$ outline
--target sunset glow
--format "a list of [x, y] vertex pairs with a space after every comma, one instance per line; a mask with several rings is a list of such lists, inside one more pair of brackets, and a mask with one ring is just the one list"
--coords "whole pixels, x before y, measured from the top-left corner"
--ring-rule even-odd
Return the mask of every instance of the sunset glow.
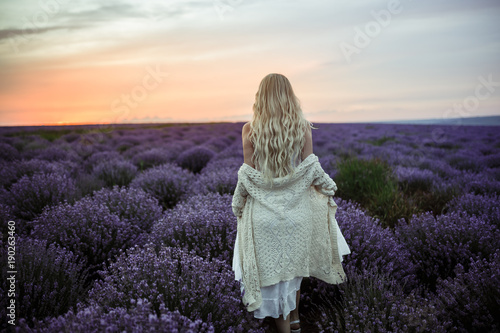
[[[500, 2], [491, 0], [469, 1], [358, 1], [354, 2], [302, 1], [145, 1], [118, 0], [109, 2], [70, 0], [24, 0], [0, 3], [0, 126], [24, 125], [160, 122], [246, 121], [251, 118], [253, 100], [260, 80], [270, 72], [282, 73], [289, 78], [302, 104], [306, 117], [313, 122], [352, 122], [493, 115], [500, 115], [500, 25], [497, 19], [500, 13]], [[472, 95], [478, 102], [460, 110], [453, 105], [465, 103]], [[475, 98], [477, 88], [486, 79], [491, 85], [481, 88], [485, 98]]]

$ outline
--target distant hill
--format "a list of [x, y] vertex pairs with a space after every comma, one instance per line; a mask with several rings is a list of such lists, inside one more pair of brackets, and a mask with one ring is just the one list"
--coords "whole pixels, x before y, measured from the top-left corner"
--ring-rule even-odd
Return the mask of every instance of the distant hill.
[[453, 118], [444, 119], [442, 118], [430, 119], [408, 120], [382, 121], [375, 123], [383, 123], [406, 124], [425, 124], [448, 125], [461, 125], [484, 126], [500, 126], [500, 116], [484, 116], [482, 117]]

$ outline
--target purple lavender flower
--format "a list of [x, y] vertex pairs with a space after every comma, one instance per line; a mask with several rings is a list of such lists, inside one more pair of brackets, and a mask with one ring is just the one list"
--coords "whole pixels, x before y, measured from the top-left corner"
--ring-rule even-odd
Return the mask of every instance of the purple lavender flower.
[[351, 254], [345, 257], [344, 263], [344, 267], [353, 267], [359, 269], [366, 269], [373, 266], [375, 270], [386, 273], [405, 285], [406, 290], [410, 290], [416, 286], [416, 279], [415, 275], [416, 269], [410, 258], [410, 251], [401, 244], [390, 229], [381, 227], [379, 222], [371, 217], [356, 204], [352, 202], [336, 198], [335, 200], [338, 206], [336, 214], [336, 219], [343, 234], [351, 250]]
[[151, 168], [138, 175], [132, 182], [130, 186], [134, 188], [141, 188], [159, 200], [160, 204], [165, 208], [172, 208], [181, 200], [185, 198], [188, 193], [194, 177], [192, 173], [175, 165], [167, 163], [156, 167]]
[[236, 233], [237, 222], [231, 210], [231, 204], [232, 196], [228, 194], [222, 195], [215, 193], [211, 193], [206, 195], [195, 195], [185, 202], [180, 203], [173, 209], [166, 211], [164, 218], [158, 221], [153, 227], [149, 240], [157, 246], [166, 246], [179, 247], [189, 251], [193, 251], [198, 255], [205, 258], [216, 258], [224, 261], [229, 264], [231, 263]]
[[258, 322], [246, 310], [241, 302], [240, 288], [231, 271], [229, 266], [217, 260], [207, 261], [179, 249], [162, 247], [159, 252], [155, 251], [153, 246], [146, 245], [145, 247], [135, 247], [118, 256], [115, 261], [105, 270], [101, 272], [103, 280], [96, 282], [93, 288], [89, 293], [89, 302], [103, 307], [107, 313], [111, 308], [122, 307], [129, 309], [134, 307], [133, 300], [138, 299], [146, 299], [152, 304], [152, 308], [159, 316], [162, 303], [170, 311], [179, 311], [181, 315], [193, 320], [201, 320], [212, 325], [216, 331], [233, 332], [258, 332], [257, 326]]
[[491, 154], [483, 157], [482, 160], [482, 164], [490, 168], [500, 168], [500, 152], [496, 152], [498, 153]]
[[326, 155], [328, 156], [320, 157], [319, 160], [324, 171], [332, 178], [334, 178], [337, 173], [336, 165], [338, 160], [337, 156], [331, 155]]
[[484, 165], [480, 163], [480, 156], [474, 153], [474, 151], [468, 150], [461, 150], [452, 155], [447, 158], [447, 162], [453, 167], [459, 170], [466, 170], [476, 172], [480, 172], [484, 169]]
[[140, 152], [133, 157], [133, 162], [140, 170], [144, 170], [152, 167], [174, 161], [177, 156], [174, 152], [166, 148], [153, 148], [145, 151]]
[[161, 218], [163, 214], [163, 210], [159, 205], [158, 200], [139, 188], [131, 188], [114, 186], [112, 189], [102, 189], [93, 193], [92, 200], [97, 203], [102, 203], [106, 205], [111, 212], [119, 216], [122, 221], [127, 222], [135, 226], [137, 226], [142, 230], [149, 232], [155, 222]]
[[24, 160], [26, 159], [10, 162], [5, 162], [1, 164], [0, 175], [0, 182], [5, 188], [9, 189], [11, 185], [24, 176], [32, 177], [36, 173], [51, 173], [66, 174], [71, 177], [75, 172], [77, 167], [74, 163], [66, 161], [61, 161], [51, 162], [34, 158], [30, 160]]
[[374, 270], [366, 269], [359, 270], [349, 266], [346, 271], [348, 282], [339, 285], [339, 290], [335, 298], [325, 299], [319, 307], [321, 315], [318, 325], [323, 332], [446, 332], [449, 327], [449, 323], [439, 321], [438, 312], [433, 302], [422, 297], [414, 292], [406, 295], [400, 282], [386, 273]]
[[0, 160], [7, 161], [12, 161], [18, 159], [20, 155], [17, 149], [13, 147], [9, 144], [1, 142], [0, 145]]
[[500, 194], [500, 181], [491, 178], [485, 173], [477, 173], [465, 171], [448, 181], [451, 183], [454, 183], [459, 185], [463, 193], [486, 194]]
[[119, 185], [120, 186], [128, 185], [134, 178], [137, 172], [137, 167], [130, 162], [125, 160], [112, 159], [110, 160], [106, 160], [94, 165], [92, 173], [94, 175], [99, 179], [103, 180], [107, 186]]
[[486, 195], [467, 193], [459, 197], [456, 197], [450, 201], [449, 206], [450, 211], [464, 211], [471, 215], [476, 216], [500, 228], [500, 209], [499, 204], [500, 200], [500, 196], [496, 194]]
[[[39, 321], [35, 320], [34, 332], [40, 333], [63, 332], [108, 332], [112, 333], [129, 332], [135, 333], [148, 332], [183, 333], [183, 332], [202, 333], [211, 333], [215, 332], [213, 326], [205, 323], [199, 319], [193, 321], [182, 315], [177, 311], [170, 312], [161, 303], [159, 316], [151, 310], [151, 304], [146, 300], [133, 300], [136, 306], [130, 309], [122, 308], [121, 307], [110, 309], [106, 312], [99, 305], [92, 305], [85, 308], [80, 308], [78, 312], [70, 311], [63, 316], [56, 318], [50, 318], [43, 321]], [[28, 331], [33, 331], [22, 318], [19, 327]]]
[[212, 192], [212, 193], [227, 194], [233, 194], [238, 180], [237, 174], [239, 166], [235, 168], [231, 166], [223, 166], [223, 163], [217, 163], [222, 165], [218, 167], [205, 168], [193, 183], [192, 188], [192, 193], [197, 193], [206, 194]]
[[[56, 316], [64, 313], [75, 306], [79, 300], [83, 300], [86, 292], [84, 285], [86, 274], [83, 261], [71, 252], [54, 244], [50, 244], [46, 241], [16, 236], [15, 257], [16, 272], [15, 276], [16, 286], [16, 318], [24, 318], [28, 323], [32, 323], [34, 317], [41, 319], [47, 316]], [[11, 281], [6, 278], [10, 276], [4, 266], [1, 273], [0, 291], [3, 296], [0, 300], [0, 314], [3, 318], [7, 318], [6, 309], [10, 298], [6, 295]], [[0, 240], [0, 258], [2, 262], [7, 262], [7, 244]], [[2, 320], [2, 329], [6, 329], [6, 320]]]
[[461, 264], [467, 268], [470, 258], [489, 258], [500, 246], [500, 230], [481, 219], [474, 216], [470, 216], [463, 212], [451, 212], [435, 217], [429, 213], [425, 213], [419, 216], [415, 216], [407, 223], [400, 223], [395, 229], [396, 236], [410, 254], [409, 262], [413, 262], [417, 267], [417, 274], [421, 284], [434, 291], [437, 279], [451, 277], [457, 264]]
[[87, 264], [92, 273], [101, 268], [103, 263], [112, 258], [121, 250], [136, 244], [143, 244], [144, 235], [139, 227], [128, 222], [120, 220], [119, 216], [110, 212], [105, 203], [99, 202], [89, 197], [85, 197], [72, 205], [65, 203], [46, 209], [38, 218], [33, 221], [34, 229], [32, 234], [34, 238], [44, 239], [51, 243], [56, 243], [68, 249], [80, 257], [87, 259]]
[[211, 150], [200, 146], [196, 146], [180, 154], [177, 159], [177, 164], [183, 168], [191, 171], [194, 173], [199, 173], [206, 165], [212, 158], [216, 154]]
[[500, 250], [491, 256], [490, 260], [470, 258], [468, 271], [463, 265], [459, 264], [455, 267], [454, 278], [441, 279], [438, 281], [436, 295], [441, 313], [442, 321], [451, 321], [458, 332], [498, 332], [500, 328]]
[[[14, 213], [14, 207], [6, 204], [2, 201], [0, 204], [0, 231], [2, 236], [1, 239], [7, 238], [8, 232], [8, 222], [12, 220], [16, 221]], [[20, 224], [18, 220], [16, 228], [16, 233], [19, 234], [24, 233], [24, 224]], [[6, 197], [4, 196], [9, 194], [8, 193], [0, 191], [0, 198]]]
[[219, 152], [223, 150], [232, 143], [231, 139], [227, 137], [216, 137], [208, 140], [204, 144], [206, 147], [214, 151]]
[[421, 169], [414, 167], [408, 167], [398, 166], [393, 170], [398, 179], [400, 184], [404, 188], [405, 192], [412, 193], [418, 191], [430, 191], [433, 185], [437, 180], [436, 175], [432, 171], [425, 169]]
[[92, 155], [88, 156], [84, 163], [84, 170], [88, 172], [91, 172], [95, 165], [99, 164], [100, 163], [112, 160], [124, 160], [123, 158], [118, 152], [114, 151], [97, 151], [99, 152], [94, 152]]
[[11, 185], [17, 181], [16, 171], [15, 168], [15, 164], [10, 162], [0, 161], [0, 187], [5, 189], [9, 189]]
[[81, 159], [79, 155], [73, 151], [68, 149], [68, 147], [49, 146], [48, 148], [41, 150], [37, 151], [37, 154], [36, 158], [38, 159], [50, 161], [59, 161], [64, 160], [76, 162], [81, 162]]
[[74, 179], [69, 178], [66, 174], [51, 173], [47, 174], [43, 173], [37, 173], [30, 177], [24, 176], [11, 186], [9, 194], [6, 198], [6, 202], [14, 207], [15, 215], [26, 220], [30, 220], [40, 214], [46, 206], [54, 205], [65, 200], [72, 200], [76, 190]]

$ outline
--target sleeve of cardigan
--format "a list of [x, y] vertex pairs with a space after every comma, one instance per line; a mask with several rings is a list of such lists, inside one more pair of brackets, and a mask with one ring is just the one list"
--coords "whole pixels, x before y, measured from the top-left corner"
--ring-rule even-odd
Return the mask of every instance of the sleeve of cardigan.
[[324, 171], [319, 162], [316, 162], [316, 165], [314, 175], [314, 179], [312, 185], [314, 185], [319, 192], [325, 195], [329, 196], [333, 196], [337, 190], [337, 185], [325, 171]]
[[246, 202], [246, 198], [248, 195], [248, 193], [241, 178], [239, 174], [238, 175], [238, 180], [237, 184], [232, 200], [232, 210], [234, 215], [238, 217], [241, 217], [243, 212], [243, 208], [244, 208]]

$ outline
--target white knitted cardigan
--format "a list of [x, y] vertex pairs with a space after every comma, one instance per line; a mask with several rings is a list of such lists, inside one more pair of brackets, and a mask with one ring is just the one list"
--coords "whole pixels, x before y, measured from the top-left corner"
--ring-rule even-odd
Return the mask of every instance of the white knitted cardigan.
[[272, 186], [267, 182], [261, 172], [244, 163], [238, 171], [238, 181], [232, 201], [232, 209], [237, 218], [237, 226], [242, 280], [245, 290], [242, 301], [250, 312], [260, 307], [262, 300], [260, 288], [298, 277], [315, 277], [332, 284], [338, 284], [345, 281], [346, 277], [340, 261], [337, 243], [337, 223], [335, 216], [337, 206], [332, 197], [337, 189], [335, 182], [324, 172], [316, 155], [311, 154], [299, 164], [292, 175], [273, 179]]

